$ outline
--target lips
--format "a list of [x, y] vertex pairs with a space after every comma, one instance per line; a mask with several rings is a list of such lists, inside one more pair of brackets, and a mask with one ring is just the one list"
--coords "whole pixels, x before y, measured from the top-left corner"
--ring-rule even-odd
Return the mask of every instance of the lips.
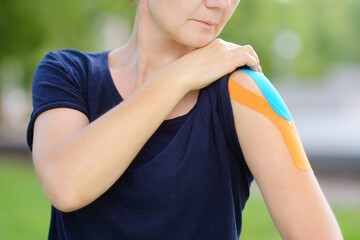
[[210, 21], [204, 20], [200, 20], [192, 19], [195, 21], [208, 25], [210, 27], [214, 26], [216, 24]]

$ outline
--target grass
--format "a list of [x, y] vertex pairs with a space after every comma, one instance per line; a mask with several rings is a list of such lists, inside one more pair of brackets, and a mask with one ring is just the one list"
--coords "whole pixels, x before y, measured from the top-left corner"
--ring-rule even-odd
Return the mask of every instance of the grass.
[[0, 159], [0, 189], [1, 193], [0, 202], [0, 239], [35, 239], [46, 239], [48, 230], [50, 215], [50, 205], [42, 191], [31, 164], [29, 160], [19, 161], [19, 159], [12, 158]]
[[[266, 206], [260, 194], [257, 193], [251, 196], [244, 210], [243, 215], [243, 227], [241, 236], [240, 240], [254, 239], [275, 240], [281, 239], [281, 238], [276, 229], [267, 210]], [[360, 240], [360, 202], [358, 206], [332, 206], [332, 207], [341, 229], [345, 240]]]
[[[48, 231], [50, 216], [50, 205], [44, 195], [37, 179], [30, 161], [13, 157], [0, 157], [0, 189], [1, 193], [0, 200], [0, 239], [5, 239], [9, 240], [16, 239], [25, 239], [29, 240], [36, 239], [46, 239]], [[277, 239], [281, 239], [274, 226], [263, 201], [259, 194], [253, 193], [243, 213], [243, 230], [240, 240], [255, 239], [270, 240]], [[360, 239], [360, 205], [356, 207], [344, 206], [332, 206], [344, 235], [344, 238], [348, 240], [355, 240]]]

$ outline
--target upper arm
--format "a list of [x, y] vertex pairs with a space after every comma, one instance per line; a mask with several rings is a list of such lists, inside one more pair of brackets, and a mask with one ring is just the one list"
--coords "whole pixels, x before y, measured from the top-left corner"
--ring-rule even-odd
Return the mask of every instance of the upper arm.
[[[286, 166], [304, 170], [311, 170], [311, 168], [303, 148], [291, 115], [285, 104], [276, 90], [263, 74], [252, 71], [246, 70], [246, 73], [241, 71], [234, 72], [229, 79], [229, 91], [234, 114], [236, 128], [239, 139], [242, 144], [248, 144], [252, 138], [256, 138], [249, 147], [242, 150], [245, 151], [252, 148], [258, 149], [260, 147], [264, 149], [271, 147], [269, 154], [276, 150], [277, 153], [281, 153], [282, 159], [288, 159]], [[279, 167], [284, 166], [285, 162], [281, 162]]]
[[74, 133], [89, 123], [88, 116], [89, 115], [87, 107], [85, 89], [85, 83], [82, 69], [84, 64], [83, 59], [78, 52], [63, 50], [65, 51], [53, 51], [46, 54], [37, 67], [34, 76], [32, 89], [33, 107], [34, 108], [28, 125], [27, 138], [28, 146], [32, 149], [35, 163], [55, 147], [60, 141]]
[[59, 143], [66, 138], [69, 137], [89, 124], [89, 120], [85, 114], [77, 110], [68, 108], [55, 108], [46, 111], [40, 114], [36, 119], [34, 124], [33, 145], [33, 159], [35, 168], [39, 170], [47, 165], [45, 160], [50, 161], [46, 157], [50, 152], [54, 150]]
[[[240, 71], [235, 71], [231, 76], [229, 80], [229, 89], [238, 139], [247, 164], [259, 186], [265, 199], [273, 197], [275, 198], [280, 197], [276, 191], [278, 189], [284, 189], [288, 188], [288, 182], [284, 179], [292, 179], [296, 176], [304, 176], [304, 178], [311, 178], [312, 173], [307, 171], [302, 171], [297, 169], [285, 143], [284, 139], [280, 131], [273, 121], [260, 112], [263, 109], [258, 109], [250, 108], [251, 104], [258, 100], [264, 103], [265, 99], [263, 93], [251, 77], [245, 73]], [[246, 92], [237, 93], [233, 93], [235, 85], [231, 86], [234, 82], [253, 95], [244, 96]], [[245, 98], [239, 100], [235, 94], [240, 94]], [[272, 108], [268, 106], [269, 112]], [[255, 99], [248, 99], [252, 96]], [[248, 106], [247, 101], [251, 101]]]
[[[229, 79], [229, 89], [238, 139], [246, 161], [260, 189], [274, 222], [283, 238], [306, 239], [311, 236], [325, 236], [323, 232], [331, 226], [335, 232], [336, 221], [311, 169], [292, 120], [285, 119], [289, 115], [274, 110], [275, 106], [271, 106], [256, 82], [245, 72], [235, 71]], [[281, 110], [288, 111], [276, 100], [272, 98]], [[318, 214], [318, 220], [312, 216], [315, 210]], [[241, 91], [233, 90], [237, 87], [241, 87]], [[332, 234], [335, 238], [340, 235]], [[314, 226], [316, 221], [319, 226]], [[320, 228], [319, 232], [315, 231]]]
[[[82, 68], [82, 64], [75, 54], [67, 51], [54, 51], [47, 54], [38, 65], [33, 78], [32, 89], [33, 111], [30, 118], [27, 131], [27, 142], [31, 151], [33, 144], [33, 136], [35, 119], [38, 119], [39, 115], [47, 113], [50, 109], [57, 111], [61, 108], [71, 109], [70, 111], [76, 110], [80, 112], [84, 115], [89, 116], [88, 108], [86, 100], [86, 78], [83, 74]], [[79, 64], [75, 64], [75, 62], [79, 62]]]

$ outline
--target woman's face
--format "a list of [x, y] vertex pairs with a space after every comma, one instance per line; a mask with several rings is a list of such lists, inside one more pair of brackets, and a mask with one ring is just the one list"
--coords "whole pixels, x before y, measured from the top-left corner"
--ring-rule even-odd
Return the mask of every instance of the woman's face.
[[206, 45], [220, 33], [226, 23], [232, 15], [240, 0], [148, 0], [150, 13], [156, 29], [166, 36], [184, 45], [191, 47], [201, 47]]

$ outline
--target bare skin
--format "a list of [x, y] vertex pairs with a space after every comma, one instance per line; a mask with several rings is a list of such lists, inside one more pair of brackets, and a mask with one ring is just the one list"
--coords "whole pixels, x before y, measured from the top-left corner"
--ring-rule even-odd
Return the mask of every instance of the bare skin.
[[[195, 105], [199, 89], [204, 88], [222, 76], [233, 71], [236, 67], [246, 65], [255, 70], [261, 71], [257, 55], [250, 46], [239, 46], [216, 38], [238, 4], [239, 0], [196, 0], [186, 1], [164, 0], [141, 0], [139, 4], [133, 33], [127, 44], [112, 51], [109, 55], [109, 68], [115, 84], [120, 94], [125, 100], [96, 120], [90, 123], [85, 115], [73, 109], [61, 108], [46, 111], [37, 118], [34, 129], [33, 160], [38, 177], [46, 195], [52, 204], [61, 211], [68, 212], [82, 208], [95, 200], [111, 187], [121, 176], [144, 145], [164, 120], [185, 114]], [[271, 215], [283, 239], [342, 239], [341, 233], [335, 218], [312, 172], [297, 170], [292, 164], [289, 154], [278, 131], [269, 120], [232, 100], [233, 110], [238, 137], [248, 165], [259, 185]], [[260, 94], [252, 80], [240, 73], [235, 73], [231, 76], [250, 90]], [[208, 24], [201, 22], [212, 18], [216, 22]], [[263, 151], [258, 151], [260, 144]], [[181, 5], [174, 10], [175, 5]]]

